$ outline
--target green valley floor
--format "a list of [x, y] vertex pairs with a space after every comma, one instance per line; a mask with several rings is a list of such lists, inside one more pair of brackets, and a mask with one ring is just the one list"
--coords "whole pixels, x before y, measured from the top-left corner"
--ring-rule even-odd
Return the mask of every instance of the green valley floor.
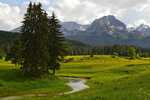
[[[134, 60], [125, 58], [109, 56], [94, 56], [92, 59], [88, 56], [68, 56], [64, 58], [67, 59], [65, 63], [62, 63], [61, 69], [57, 72], [55, 77], [50, 76], [49, 78], [36, 80], [34, 79], [30, 79], [22, 75], [20, 71], [19, 72], [19, 68], [9, 62], [6, 62], [1, 60], [0, 63], [0, 100], [5, 97], [18, 96], [23, 96], [24, 94], [23, 98], [18, 98], [18, 100], [150, 100], [150, 58], [144, 58], [136, 59]], [[65, 83], [68, 83], [68, 80], [63, 77], [68, 77], [81, 78], [85, 79], [87, 81], [85, 84], [90, 87], [82, 91], [77, 92], [70, 94], [62, 94], [64, 93], [73, 90]], [[33, 95], [33, 94], [36, 96], [25, 96], [25, 95]]]

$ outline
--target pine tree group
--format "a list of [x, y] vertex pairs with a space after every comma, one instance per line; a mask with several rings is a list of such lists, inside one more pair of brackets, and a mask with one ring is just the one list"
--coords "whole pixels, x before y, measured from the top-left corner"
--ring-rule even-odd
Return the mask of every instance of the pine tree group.
[[27, 75], [35, 77], [40, 77], [44, 75], [48, 75], [49, 73], [49, 69], [53, 70], [53, 74], [55, 74], [55, 70], [59, 68], [61, 59], [63, 58], [64, 50], [65, 52], [64, 45], [64, 39], [63, 35], [60, 31], [61, 25], [60, 26], [59, 21], [55, 16], [53, 12], [53, 15], [49, 18], [48, 19], [47, 13], [42, 9], [42, 5], [40, 3], [38, 4], [33, 3], [35, 4], [30, 3], [28, 9], [27, 7], [27, 12], [25, 15], [21, 31], [20, 46], [16, 46], [19, 44], [15, 44], [14, 47], [19, 47], [14, 49], [19, 51], [14, 52], [14, 53], [16, 56], [19, 52], [19, 56], [18, 56], [21, 61], [17, 61], [20, 62], [21, 62], [21, 69], [24, 75]]

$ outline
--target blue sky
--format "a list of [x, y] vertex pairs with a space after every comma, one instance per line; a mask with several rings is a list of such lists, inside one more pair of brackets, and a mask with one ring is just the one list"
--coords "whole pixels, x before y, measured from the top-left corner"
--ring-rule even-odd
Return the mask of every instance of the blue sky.
[[1, 0], [1, 2], [6, 3], [12, 5], [19, 5], [25, 0]]
[[[23, 3], [33, 1], [34, 3], [34, 1], [38, 2], [41, 1], [48, 3], [48, 4], [43, 6], [46, 8], [47, 6], [51, 6], [54, 2], [56, 0], [0, 0], [0, 2], [8, 4], [12, 6], [22, 6]], [[46, 1], [47, 1], [48, 2], [46, 2]]]
[[[7, 3], [12, 5], [19, 5], [22, 4], [23, 2], [26, 2], [26, 1], [40, 1], [40, 0], [0, 0], [1, 2], [3, 2], [3, 3]], [[47, 0], [47, 1], [54, 1], [54, 0]], [[42, 0], [41, 0], [42, 1]]]
[[81, 24], [88, 24], [90, 23], [97, 18], [108, 15], [113, 15], [125, 23], [129, 26], [136, 26], [142, 24], [146, 24], [150, 25], [150, 0], [0, 0], [0, 30], [10, 30], [15, 28], [22, 25], [21, 24], [24, 14], [26, 11], [27, 3], [28, 5], [29, 1], [36, 2], [41, 2], [43, 5], [43, 7], [47, 12], [50, 16], [52, 11], [56, 11], [55, 12], [58, 18], [62, 21], [75, 21]]

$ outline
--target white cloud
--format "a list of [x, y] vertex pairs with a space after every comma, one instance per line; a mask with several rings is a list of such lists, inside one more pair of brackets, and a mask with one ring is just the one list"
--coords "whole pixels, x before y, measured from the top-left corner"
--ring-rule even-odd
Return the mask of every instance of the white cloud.
[[60, 20], [65, 21], [76, 21], [79, 23], [85, 24], [90, 23], [97, 18], [101, 17], [105, 15], [114, 15], [121, 20], [127, 24], [131, 26], [131, 25], [135, 25], [145, 23], [150, 25], [150, 0], [25, 0], [21, 5], [15, 6], [11, 6], [8, 4], [0, 3], [0, 29], [3, 29], [8, 30], [19, 26], [21, 21], [22, 21], [23, 15], [25, 12], [27, 5], [30, 2], [28, 1], [37, 2], [41, 2], [44, 6], [44, 7], [47, 11], [50, 16], [53, 10], [56, 14]]
[[7, 4], [1, 3], [0, 1], [0, 30], [9, 30], [15, 28], [17, 27], [15, 26], [19, 26], [22, 19], [22, 17], [21, 12], [19, 7], [15, 6], [10, 6]]
[[40, 2], [44, 5], [49, 5], [50, 1], [49, 3], [50, 0], [31, 0], [27, 1], [26, 1], [21, 4], [22, 5], [14, 6], [0, 2], [0, 30], [11, 30], [20, 26], [21, 26], [21, 23], [23, 19], [24, 14], [29, 3], [30, 2], [28, 1], [36, 2]]
[[110, 7], [113, 8], [111, 7], [115, 8], [126, 9], [137, 6], [137, 5], [141, 5], [149, 2], [149, 0], [88, 0], [86, 1], [91, 1], [99, 5], [104, 6]]
[[[55, 4], [53, 7], [49, 7], [49, 13], [51, 13], [51, 11], [55, 11], [59, 18], [64, 21], [76, 21], [80, 23], [88, 23], [92, 22], [95, 18], [97, 18], [101, 17], [105, 15], [114, 15], [120, 19], [127, 24], [135, 24], [138, 20], [142, 19], [146, 21], [148, 21], [149, 18], [150, 20], [150, 16], [146, 14], [150, 13], [150, 0], [55, 0], [56, 3]], [[145, 17], [146, 16], [148, 17]]]

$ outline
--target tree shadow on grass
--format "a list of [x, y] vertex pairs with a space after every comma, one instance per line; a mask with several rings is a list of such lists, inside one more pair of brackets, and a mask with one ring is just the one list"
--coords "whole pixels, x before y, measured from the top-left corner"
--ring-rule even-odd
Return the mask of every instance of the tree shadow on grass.
[[1, 69], [0, 72], [0, 80], [10, 82], [8, 81], [21, 82], [28, 80], [32, 80], [32, 79], [28, 77], [23, 75], [24, 74], [20, 71], [22, 70], [16, 69]]

